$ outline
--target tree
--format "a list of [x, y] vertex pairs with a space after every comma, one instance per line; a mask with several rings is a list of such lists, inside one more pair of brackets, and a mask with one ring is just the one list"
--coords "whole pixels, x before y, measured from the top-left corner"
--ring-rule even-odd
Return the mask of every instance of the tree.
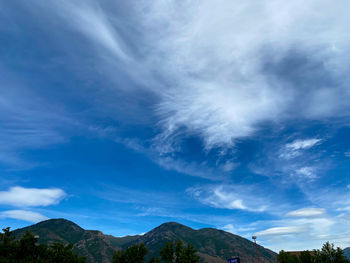
[[193, 246], [189, 244], [186, 246], [183, 245], [182, 241], [177, 241], [174, 243], [170, 242], [166, 242], [166, 243], [162, 249], [161, 248], [160, 255], [162, 260], [167, 263], [199, 263], [200, 258], [197, 254], [196, 256], [196, 251], [194, 247]]
[[115, 252], [114, 257], [113, 255], [112, 263], [127, 263], [131, 262], [136, 263], [143, 263], [145, 257], [148, 252], [146, 246], [145, 248], [144, 244], [136, 245], [136, 244], [129, 247], [127, 247], [125, 251], [121, 250]]
[[38, 239], [31, 233], [28, 230], [21, 239], [17, 240], [12, 235], [12, 233], [9, 228], [5, 228], [1, 234], [0, 232], [0, 262], [3, 263], [72, 263], [84, 263], [86, 258], [78, 256], [72, 252], [73, 245], [64, 245], [59, 243], [55, 243], [50, 246], [43, 244], [38, 244]]
[[296, 255], [292, 255], [289, 253], [282, 250], [281, 250], [277, 256], [277, 259], [279, 263], [300, 263], [299, 259]]
[[314, 259], [311, 253], [309, 252], [311, 251], [306, 250], [308, 251], [302, 251], [299, 256], [299, 259], [300, 263], [314, 263]]
[[326, 242], [323, 246], [321, 250], [316, 250], [314, 251], [315, 255], [315, 262], [326, 263], [345, 263], [349, 262], [343, 254], [343, 252], [338, 246], [335, 250], [334, 245], [335, 244], [331, 244], [328, 242]]
[[293, 255], [289, 253], [282, 250], [278, 253], [277, 259], [279, 263], [350, 263], [343, 254], [343, 251], [339, 247], [335, 249], [333, 244], [326, 242], [323, 246], [321, 250], [314, 250], [312, 254], [310, 251], [304, 251], [299, 254], [299, 256]]

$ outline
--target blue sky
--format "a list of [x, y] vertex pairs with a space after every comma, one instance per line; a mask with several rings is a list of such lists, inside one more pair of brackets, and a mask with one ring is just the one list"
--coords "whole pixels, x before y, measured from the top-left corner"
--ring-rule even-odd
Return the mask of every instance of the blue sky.
[[350, 1], [302, 1], [199, 1], [114, 1], [96, 0], [72, 1], [27, 1], [1, 1], [0, 6], [0, 165], [0, 222], [2, 226], [21, 227], [49, 218], [67, 218], [87, 229], [97, 229], [116, 236], [144, 233], [164, 222], [176, 221], [194, 228], [215, 227], [249, 238], [255, 234], [261, 244], [277, 251], [319, 248], [326, 240], [342, 247], [350, 246], [350, 86], [350, 37], [348, 33]]

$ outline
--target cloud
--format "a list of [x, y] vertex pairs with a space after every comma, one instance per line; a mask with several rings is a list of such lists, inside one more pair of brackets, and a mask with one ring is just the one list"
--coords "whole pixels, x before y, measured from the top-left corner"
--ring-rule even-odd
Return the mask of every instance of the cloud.
[[281, 158], [289, 159], [294, 158], [298, 156], [302, 153], [302, 150], [305, 150], [310, 148], [318, 144], [321, 140], [322, 139], [313, 138], [311, 139], [299, 140], [299, 139], [285, 145], [281, 150], [282, 151], [280, 155]]
[[262, 201], [258, 201], [252, 193], [250, 187], [242, 185], [231, 185], [227, 186], [221, 185], [210, 185], [206, 186], [201, 186], [189, 188], [185, 191], [203, 204], [218, 208], [226, 209], [230, 209], [245, 210], [255, 212], [262, 212], [266, 210], [266, 204], [261, 204]]
[[[348, 232], [349, 219], [342, 215], [341, 214], [330, 217], [328, 215], [312, 216], [308, 212], [306, 217], [302, 215], [298, 216], [291, 216], [283, 217], [278, 220], [272, 221], [264, 221], [256, 222], [255, 226], [261, 227], [263, 223], [267, 228], [255, 233], [262, 242], [271, 249], [278, 251], [282, 249], [287, 250], [295, 250], [320, 248], [326, 241], [331, 241], [338, 245], [343, 246], [350, 241], [348, 236], [349, 230]], [[288, 234], [288, 238], [284, 237]]]
[[18, 186], [14, 186], [16, 187], [12, 187], [7, 191], [0, 191], [0, 204], [9, 205], [19, 207], [28, 207], [43, 206], [47, 206], [59, 203], [66, 195], [64, 191], [60, 189], [56, 188], [41, 189], [39, 188], [25, 188]]
[[344, 207], [340, 207], [335, 210], [337, 211], [343, 211], [350, 212], [350, 206], [346, 206]]
[[[65, 28], [78, 30], [88, 41], [84, 41], [80, 48], [88, 49], [92, 47], [112, 81], [117, 73], [124, 72], [144, 90], [155, 95], [156, 99], [152, 108], [158, 119], [153, 123], [160, 128], [159, 143], [166, 148], [178, 139], [178, 133], [195, 134], [201, 138], [206, 150], [218, 147], [231, 148], [237, 139], [251, 136], [258, 132], [263, 124], [284, 125], [288, 120], [317, 121], [329, 118], [349, 115], [348, 66], [348, 48], [350, 39], [346, 33], [349, 21], [346, 10], [350, 3], [343, 0], [336, 6], [326, 1], [311, 0], [306, 4], [300, 0], [286, 5], [284, 1], [262, 2], [251, 0], [245, 2], [220, 0], [219, 5], [209, 1], [202, 1], [198, 3], [172, 1], [123, 5], [128, 17], [123, 23], [114, 13], [120, 10], [111, 4], [102, 4], [92, 0], [56, 4], [52, 1], [40, 4], [62, 19]], [[125, 89], [124, 85], [116, 85], [115, 89]]]
[[321, 208], [303, 208], [301, 209], [295, 210], [290, 212], [286, 214], [286, 216], [295, 217], [317, 217], [324, 216], [326, 212], [325, 209]]
[[[111, 21], [112, 19], [106, 15], [106, 11], [102, 9], [98, 2], [94, 1], [84, 1], [57, 3], [55, 1], [51, 1], [52, 7], [62, 11], [57, 14], [67, 21], [72, 25], [80, 32], [95, 43], [98, 47], [102, 46], [107, 52], [114, 54], [114, 58], [120, 59], [125, 61], [130, 59], [126, 50], [126, 46], [123, 42], [117, 31], [113, 26]], [[43, 4], [47, 6], [47, 3]]]
[[301, 233], [305, 231], [305, 229], [304, 227], [296, 226], [291, 226], [287, 227], [275, 227], [267, 229], [266, 230], [255, 233], [258, 236], [268, 236], [279, 235], [277, 236], [285, 235], [296, 234]]
[[300, 140], [296, 140], [291, 143], [287, 144], [286, 147], [288, 149], [290, 149], [294, 151], [302, 149], [307, 149], [314, 146], [322, 140], [314, 138], [312, 139]]
[[9, 211], [4, 211], [0, 212], [0, 218], [9, 218], [21, 220], [30, 222], [35, 223], [45, 220], [49, 219], [49, 218], [39, 213], [34, 212], [25, 210], [7, 210]]
[[[299, 1], [286, 5], [281, 1], [268, 2], [248, 1], [241, 3], [234, 1], [220, 1], [219, 5], [209, 2], [178, 4], [170, 0], [167, 4], [155, 4], [149, 8], [153, 12], [152, 19], [146, 18], [152, 14], [146, 13], [142, 21], [146, 21], [148, 28], [157, 28], [149, 36], [155, 49], [151, 61], [169, 78], [170, 88], [160, 91], [162, 100], [158, 107], [159, 114], [162, 118], [163, 138], [174, 139], [173, 135], [184, 128], [201, 136], [207, 148], [220, 147], [231, 147], [237, 138], [245, 138], [259, 131], [259, 126], [264, 123], [280, 123], [290, 119], [308, 120], [312, 119], [321, 120], [325, 117], [334, 117], [349, 113], [349, 108], [345, 102], [349, 95], [345, 85], [338, 85], [336, 80], [337, 76], [348, 83], [348, 79], [345, 74], [348, 63], [346, 51], [349, 38], [345, 37], [346, 25], [344, 18], [346, 14], [337, 7], [326, 2], [311, 1], [306, 5]], [[341, 36], [330, 40], [329, 35], [335, 36], [337, 31]], [[333, 44], [339, 48], [336, 53], [332, 48]], [[312, 11], [317, 7], [318, 11], [316, 16]], [[308, 92], [301, 92], [302, 85]], [[343, 18], [337, 20], [340, 11]], [[187, 10], [179, 15], [178, 10]], [[344, 0], [343, 4], [348, 5]]]
[[11, 169], [27, 169], [37, 165], [34, 161], [30, 163], [21, 157], [21, 153], [27, 149], [35, 149], [44, 148], [50, 145], [66, 142], [66, 137], [62, 131], [62, 126], [70, 127], [74, 127], [76, 123], [66, 115], [66, 112], [60, 107], [54, 106], [54, 103], [48, 103], [43, 96], [34, 92], [34, 89], [28, 89], [28, 85], [21, 82], [22, 76], [15, 77], [0, 66], [0, 80], [4, 88], [0, 90], [0, 120], [2, 124], [0, 128], [0, 143], [2, 147], [0, 154], [0, 163]]
[[129, 148], [133, 150], [144, 154], [154, 162], [164, 169], [169, 170], [173, 170], [183, 174], [199, 177], [207, 179], [217, 180], [221, 179], [231, 171], [238, 165], [230, 160], [228, 160], [221, 164], [217, 161], [216, 168], [211, 167], [208, 163], [204, 161], [200, 163], [192, 161], [185, 160], [182, 158], [177, 158], [172, 154], [168, 154], [170, 150], [165, 150], [164, 145], [160, 147], [158, 145], [148, 146], [150, 147], [145, 146], [143, 142], [137, 139], [125, 138], [116, 138], [115, 141], [123, 144]]
[[296, 174], [303, 178], [304, 179], [314, 179], [318, 177], [315, 174], [315, 168], [311, 167], [302, 167], [296, 170]]
[[236, 227], [232, 224], [228, 224], [220, 228], [221, 229], [228, 232], [235, 234], [246, 233], [246, 232], [250, 232], [254, 230], [254, 228], [250, 227], [238, 227], [238, 228]]

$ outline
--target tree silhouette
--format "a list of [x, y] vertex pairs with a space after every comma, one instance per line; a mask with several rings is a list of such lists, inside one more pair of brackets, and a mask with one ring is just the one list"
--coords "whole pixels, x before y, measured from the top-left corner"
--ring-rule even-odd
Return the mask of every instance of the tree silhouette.
[[144, 244], [137, 245], [136, 244], [129, 247], [124, 251], [120, 250], [116, 252], [115, 253], [113, 257], [112, 263], [127, 263], [131, 262], [136, 263], [143, 263], [145, 257], [148, 252], [146, 246], [145, 248]]
[[200, 262], [200, 258], [197, 254], [196, 256], [196, 251], [193, 246], [189, 244], [186, 246], [183, 245], [182, 241], [176, 241], [175, 243], [169, 242], [167, 242], [161, 250], [160, 253], [161, 258], [164, 262], [169, 263], [198, 263]]
[[278, 263], [350, 263], [343, 254], [343, 251], [338, 247], [334, 249], [334, 244], [331, 244], [327, 241], [323, 246], [321, 250], [314, 250], [313, 252], [307, 251], [303, 251], [297, 256], [284, 251], [280, 251], [277, 257]]
[[27, 231], [20, 240], [16, 240], [12, 235], [10, 228], [5, 228], [1, 234], [0, 232], [0, 262], [3, 263], [72, 263], [85, 263], [86, 261], [84, 257], [80, 257], [72, 252], [73, 245], [64, 245], [60, 243], [55, 243], [50, 246], [43, 244], [38, 244], [38, 240], [31, 232]]

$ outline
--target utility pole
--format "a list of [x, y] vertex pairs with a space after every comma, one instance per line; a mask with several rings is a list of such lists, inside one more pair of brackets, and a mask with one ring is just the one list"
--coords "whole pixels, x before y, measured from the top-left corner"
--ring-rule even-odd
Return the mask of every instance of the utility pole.
[[260, 261], [258, 251], [256, 240], [257, 238], [258, 237], [254, 236], [251, 238], [254, 240], [256, 251], [257, 258], [257, 262], [260, 263]]

